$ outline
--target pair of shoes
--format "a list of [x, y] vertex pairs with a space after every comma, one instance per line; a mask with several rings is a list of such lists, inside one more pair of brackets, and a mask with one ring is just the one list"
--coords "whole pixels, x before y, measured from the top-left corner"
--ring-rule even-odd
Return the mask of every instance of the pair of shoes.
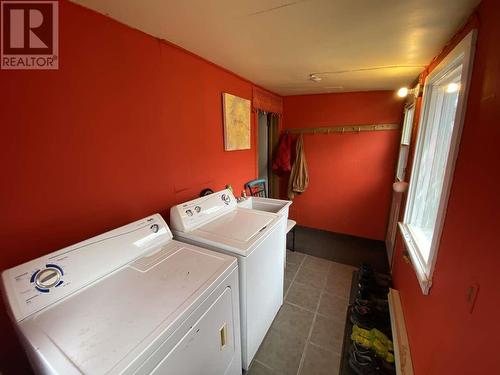
[[355, 341], [353, 341], [350, 351], [349, 364], [353, 371], [360, 375], [373, 375], [377, 374], [391, 375], [395, 374], [394, 356], [391, 352], [387, 352], [384, 357], [381, 357], [372, 350], [361, 345]]
[[386, 286], [390, 287], [392, 283], [392, 279], [390, 275], [376, 272], [369, 264], [363, 263], [360, 267], [358, 273], [358, 277], [360, 281], [363, 280], [367, 282], [374, 282], [381, 286]]
[[354, 305], [367, 308], [384, 314], [389, 314], [389, 307], [388, 300], [386, 299], [378, 298], [374, 297], [367, 299], [363, 299], [358, 296], [357, 296], [353, 304]]
[[349, 365], [352, 370], [359, 375], [395, 375], [396, 373], [395, 367], [394, 363], [391, 364], [389, 363], [370, 356], [366, 356], [355, 351], [352, 351], [349, 358]]
[[366, 350], [371, 350], [381, 358], [386, 359], [390, 361], [391, 355], [393, 358], [393, 344], [391, 340], [382, 332], [377, 329], [366, 330], [354, 324], [351, 335], [351, 340], [355, 343], [362, 347]]
[[363, 355], [355, 351], [352, 351], [349, 357], [349, 365], [354, 372], [359, 375], [376, 375], [380, 374], [379, 369], [375, 362], [371, 360], [371, 358]]
[[370, 265], [366, 264], [362, 264], [358, 272], [358, 284], [359, 288], [365, 292], [380, 296], [382, 296], [382, 298], [386, 298], [390, 287], [392, 286], [392, 281], [391, 276], [375, 272]]
[[358, 292], [357, 296], [362, 299], [387, 299], [387, 297], [389, 292], [389, 288], [387, 287], [382, 287], [375, 285], [370, 284], [368, 285], [360, 283], [358, 283]]
[[391, 336], [391, 331], [390, 316], [388, 310], [381, 308], [371, 308], [363, 305], [355, 304], [350, 307], [350, 320], [353, 324], [368, 330], [378, 328], [389, 336]]

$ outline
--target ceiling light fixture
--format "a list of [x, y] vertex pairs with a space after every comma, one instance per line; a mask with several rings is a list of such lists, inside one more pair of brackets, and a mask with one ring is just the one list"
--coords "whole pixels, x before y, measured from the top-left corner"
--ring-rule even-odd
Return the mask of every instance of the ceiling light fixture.
[[397, 95], [402, 98], [406, 97], [408, 95], [409, 91], [410, 90], [406, 87], [402, 87], [397, 91]]
[[417, 86], [411, 89], [409, 89], [406, 87], [402, 87], [398, 89], [397, 94], [398, 97], [403, 98], [407, 97], [409, 95], [414, 95], [412, 96], [418, 97], [421, 93], [421, 87], [422, 86], [418, 85]]

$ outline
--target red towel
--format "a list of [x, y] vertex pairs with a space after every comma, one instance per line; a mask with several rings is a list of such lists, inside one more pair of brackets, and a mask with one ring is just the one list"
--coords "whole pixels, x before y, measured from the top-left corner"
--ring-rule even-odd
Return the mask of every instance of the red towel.
[[291, 170], [291, 161], [292, 145], [294, 140], [293, 137], [288, 134], [284, 134], [281, 138], [277, 153], [274, 159], [272, 167], [272, 171], [279, 175], [290, 172]]

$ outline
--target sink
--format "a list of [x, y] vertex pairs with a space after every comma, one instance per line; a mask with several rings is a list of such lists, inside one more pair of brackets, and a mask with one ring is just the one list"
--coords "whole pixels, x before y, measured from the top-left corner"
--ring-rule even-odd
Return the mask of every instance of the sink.
[[291, 201], [257, 197], [250, 197], [238, 203], [238, 206], [251, 209], [268, 212], [275, 213], [288, 219], [289, 206], [293, 203]]
[[[292, 203], [292, 201], [257, 197], [249, 197], [244, 200], [238, 202], [238, 206], [244, 208], [256, 210], [269, 212], [277, 214], [279, 218], [279, 225], [283, 225], [285, 236], [287, 232], [288, 217], [289, 207]], [[286, 267], [286, 239], [285, 241], [285, 246], [283, 250], [284, 263]]]

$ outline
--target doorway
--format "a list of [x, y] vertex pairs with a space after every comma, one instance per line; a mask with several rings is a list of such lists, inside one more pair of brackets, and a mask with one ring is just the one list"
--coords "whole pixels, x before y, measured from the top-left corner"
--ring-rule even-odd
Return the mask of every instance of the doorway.
[[259, 179], [263, 179], [265, 181], [266, 189], [266, 196], [272, 198], [279, 198], [279, 178], [272, 170], [272, 161], [273, 163], [275, 153], [277, 152], [279, 140], [279, 125], [280, 117], [277, 113], [261, 111], [257, 111], [257, 130], [258, 134], [257, 159], [258, 168], [257, 175]]
[[266, 196], [269, 196], [269, 175], [270, 171], [269, 162], [270, 157], [269, 152], [269, 140], [268, 113], [259, 110], [258, 115], [258, 178], [265, 180], [266, 192]]

